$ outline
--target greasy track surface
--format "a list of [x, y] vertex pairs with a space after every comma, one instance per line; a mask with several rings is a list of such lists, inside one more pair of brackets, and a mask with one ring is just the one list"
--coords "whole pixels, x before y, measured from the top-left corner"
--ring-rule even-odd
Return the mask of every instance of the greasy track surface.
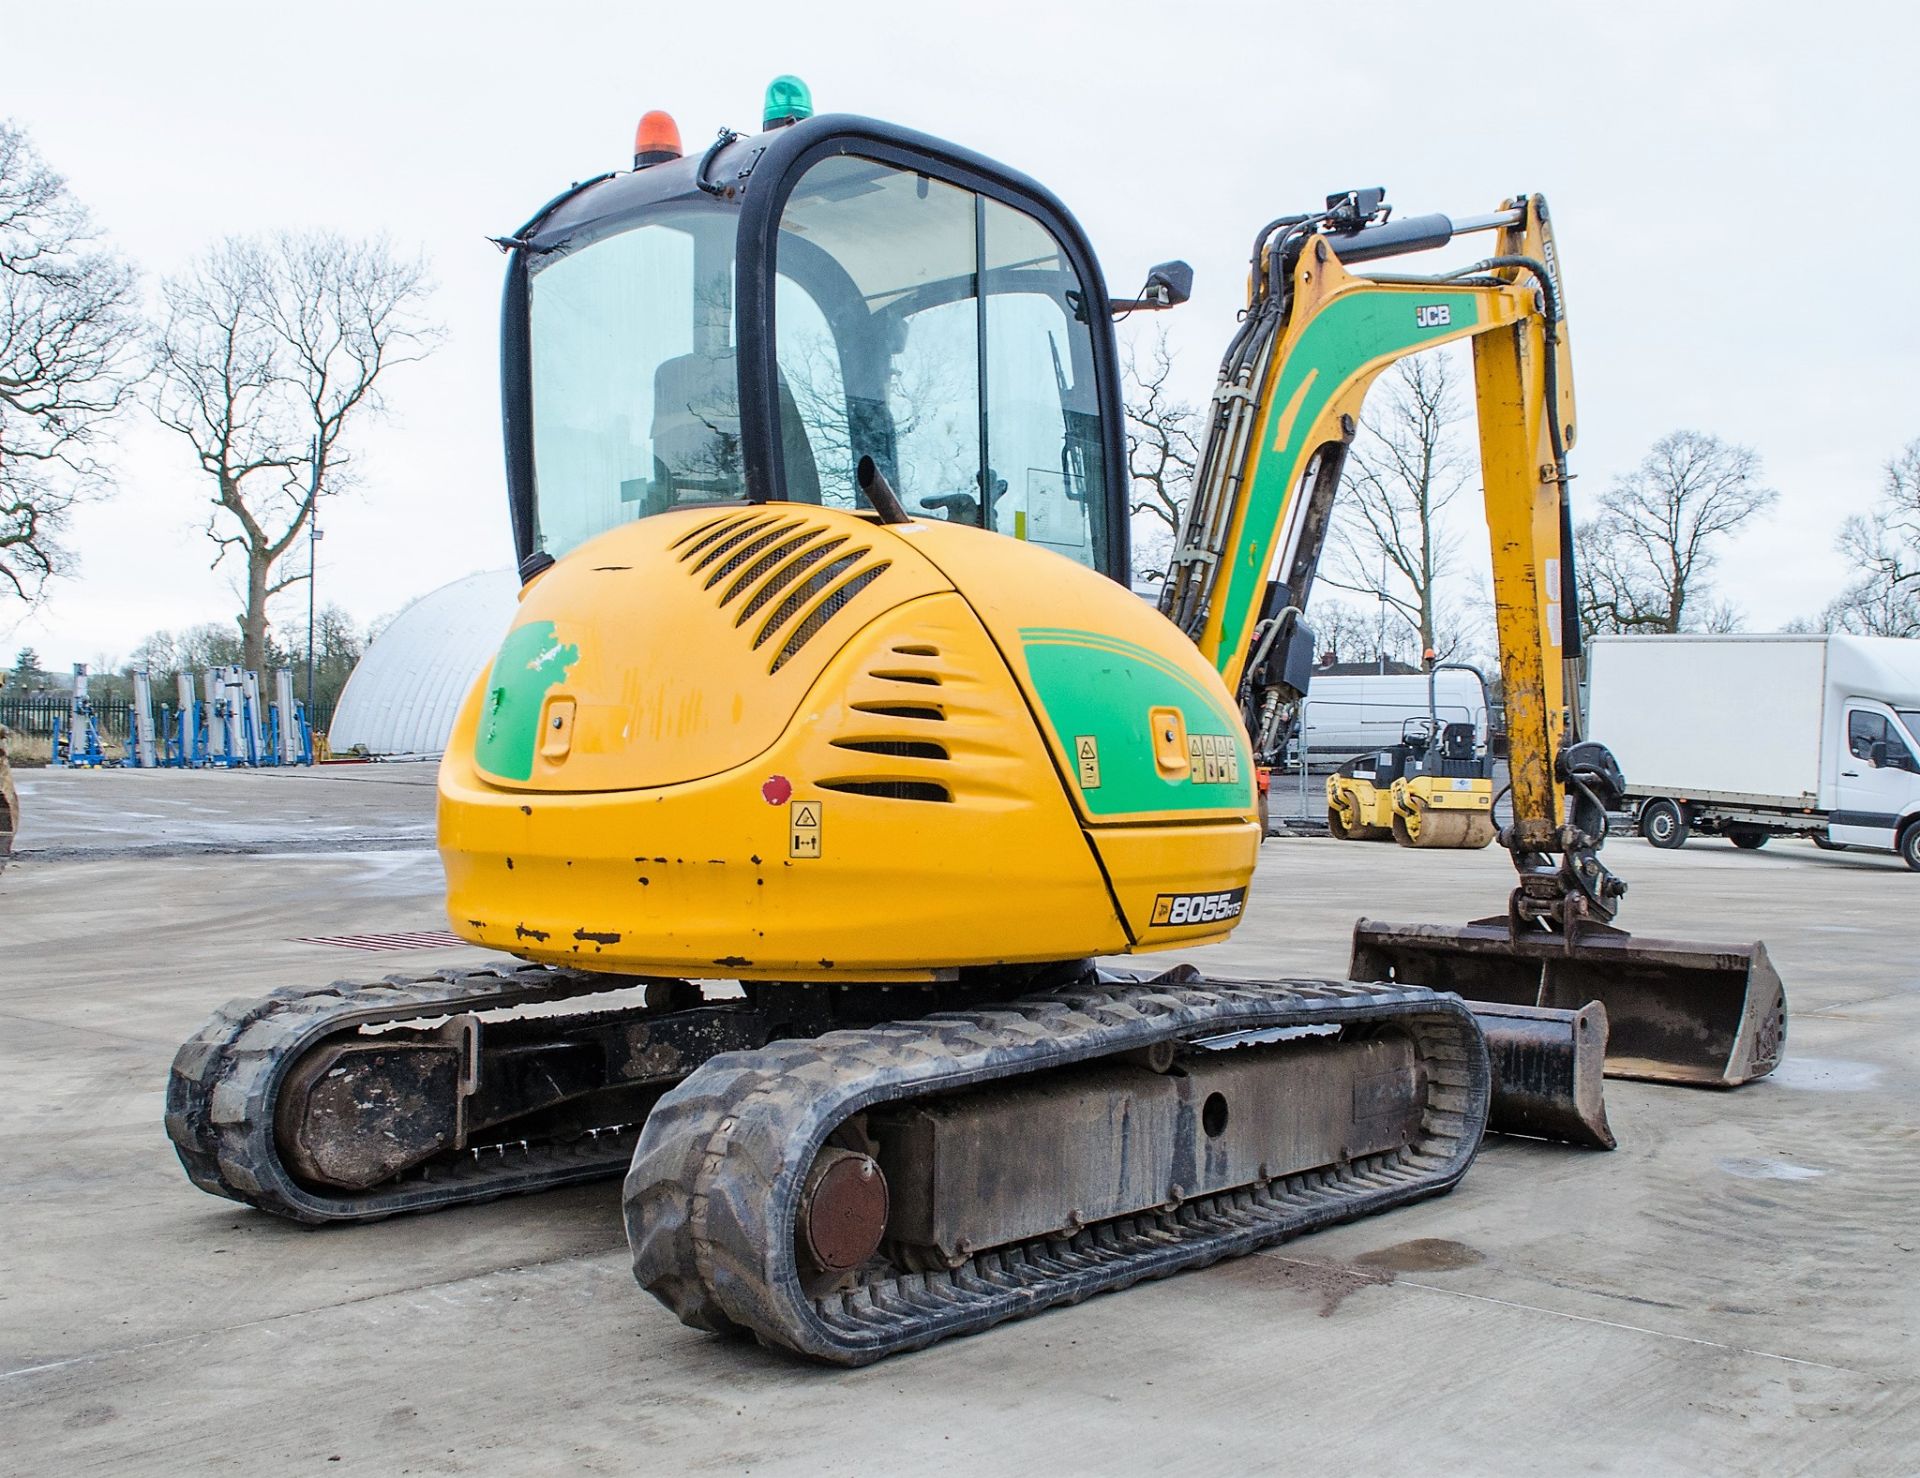
[[[1460, 1000], [1414, 988], [1329, 982], [1245, 982], [1190, 979], [1066, 990], [1009, 1004], [716, 1056], [659, 1101], [642, 1131], [626, 1184], [625, 1213], [636, 1278], [690, 1325], [719, 1332], [742, 1332], [833, 1364], [860, 1364], [1139, 1281], [1236, 1256], [1290, 1236], [1451, 1189], [1473, 1160], [1489, 1109], [1489, 1068], [1482, 1036]], [[875, 1102], [937, 1093], [1183, 1038], [1270, 1027], [1389, 1024], [1411, 1034], [1427, 1071], [1428, 1097], [1419, 1140], [1401, 1150], [1213, 1196], [974, 1256], [949, 1273], [881, 1273], [848, 1290], [813, 1298], [803, 1288], [793, 1246], [796, 1205], [807, 1169], [835, 1126]]]
[[610, 988], [607, 977], [527, 966], [466, 972], [448, 971], [415, 979], [395, 975], [378, 982], [275, 991], [258, 999], [228, 1002], [175, 1055], [167, 1087], [165, 1125], [188, 1175], [199, 1188], [288, 1218], [311, 1223], [366, 1220], [523, 1193], [616, 1174], [628, 1159], [628, 1140], [612, 1135], [541, 1145], [520, 1144], [458, 1155], [421, 1175], [359, 1193], [301, 1185], [283, 1163], [275, 1135], [275, 1096], [291, 1065], [323, 1039], [367, 1024], [489, 1010], [603, 992]]

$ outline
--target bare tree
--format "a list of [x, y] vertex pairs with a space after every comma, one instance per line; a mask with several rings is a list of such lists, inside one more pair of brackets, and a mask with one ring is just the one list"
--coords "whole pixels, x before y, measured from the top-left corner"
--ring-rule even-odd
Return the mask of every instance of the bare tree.
[[1171, 536], [1177, 532], [1190, 496], [1199, 458], [1198, 413], [1192, 404], [1175, 396], [1170, 387], [1175, 362], [1164, 328], [1157, 326], [1144, 367], [1140, 360], [1137, 343], [1129, 344], [1124, 365], [1126, 430], [1131, 512], [1137, 523], [1144, 518], [1149, 533], [1139, 541], [1156, 567], [1139, 573], [1163, 573]]
[[1822, 615], [1823, 628], [1869, 635], [1920, 637], [1920, 439], [1915, 439], [1885, 465], [1881, 500], [1868, 516], [1850, 516], [1843, 525], [1836, 546], [1863, 573]]
[[1442, 527], [1441, 513], [1472, 480], [1475, 465], [1459, 445], [1455, 429], [1466, 418], [1455, 382], [1457, 371], [1448, 355], [1424, 355], [1401, 361], [1393, 389], [1380, 411], [1363, 418], [1361, 433], [1350, 452], [1343, 487], [1336, 504], [1331, 567], [1321, 578], [1331, 585], [1384, 602], [1419, 635], [1420, 650], [1445, 656], [1441, 588], [1456, 566], [1457, 540]]
[[431, 285], [422, 259], [398, 257], [384, 239], [359, 240], [318, 232], [223, 240], [187, 272], [162, 283], [165, 318], [155, 341], [160, 376], [152, 407], [160, 423], [186, 438], [215, 489], [206, 533], [218, 547], [215, 566], [236, 550], [245, 563], [245, 606], [240, 618], [245, 666], [259, 668], [266, 657], [269, 599], [309, 576], [305, 569], [282, 575], [277, 567], [312, 517], [315, 498], [342, 490], [350, 462], [343, 445], [349, 426], [381, 410], [384, 379], [391, 367], [423, 358], [440, 333], [421, 313]]
[[106, 490], [110, 483], [96, 456], [106, 423], [124, 406], [140, 373], [134, 271], [118, 257], [98, 245], [99, 234], [61, 176], [46, 168], [22, 128], [0, 120], [0, 595], [31, 602], [67, 559], [58, 537], [74, 501]]
[[1405, 654], [1399, 647], [1406, 628], [1397, 621], [1392, 630], [1385, 630], [1375, 614], [1361, 611], [1348, 603], [1335, 599], [1315, 598], [1305, 618], [1315, 638], [1315, 662], [1316, 666], [1402, 660]]
[[1582, 618], [1588, 631], [1666, 633], [1695, 630], [1736, 630], [1740, 615], [1734, 607], [1711, 601], [1711, 574], [1723, 539], [1778, 501], [1778, 492], [1759, 484], [1760, 460], [1755, 452], [1703, 433], [1682, 429], [1658, 440], [1635, 470], [1617, 478], [1600, 498], [1600, 514], [1576, 530], [1576, 565]]

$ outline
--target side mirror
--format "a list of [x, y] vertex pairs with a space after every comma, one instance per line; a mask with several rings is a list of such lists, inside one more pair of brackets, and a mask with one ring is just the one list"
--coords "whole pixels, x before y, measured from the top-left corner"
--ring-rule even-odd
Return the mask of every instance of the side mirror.
[[1112, 299], [1110, 306], [1116, 316], [1139, 310], [1162, 310], [1184, 303], [1190, 299], [1193, 276], [1192, 268], [1186, 262], [1176, 260], [1159, 264], [1151, 269], [1140, 297], [1132, 299]]
[[1870, 743], [1868, 762], [1873, 768], [1884, 768], [1889, 766], [1889, 750], [1888, 743], [1884, 740], [1877, 740]]
[[1190, 300], [1194, 269], [1185, 261], [1175, 260], [1156, 265], [1149, 273], [1143, 297], [1164, 307], [1176, 306]]

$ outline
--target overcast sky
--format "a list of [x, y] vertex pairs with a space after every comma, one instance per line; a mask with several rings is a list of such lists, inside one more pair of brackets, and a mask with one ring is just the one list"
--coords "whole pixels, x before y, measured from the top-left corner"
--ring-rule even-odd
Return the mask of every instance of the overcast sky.
[[[489, 243], [572, 180], [627, 165], [637, 115], [665, 107], [696, 149], [721, 125], [755, 129], [763, 83], [784, 70], [806, 78], [820, 110], [867, 113], [957, 140], [1041, 178], [1077, 212], [1120, 294], [1154, 261], [1182, 255], [1197, 269], [1193, 303], [1167, 316], [1188, 395], [1202, 399], [1241, 300], [1246, 246], [1259, 223], [1346, 186], [1384, 184], [1400, 212], [1477, 213], [1522, 190], [1550, 197], [1565, 269], [1580, 402], [1575, 494], [1590, 496], [1668, 430], [1691, 427], [1755, 447], [1782, 503], [1727, 550], [1719, 585], [1761, 630], [1819, 609], [1848, 576], [1831, 543], [1840, 518], [1871, 503], [1886, 458], [1920, 433], [1914, 328], [1920, 321], [1920, 209], [1910, 182], [1920, 120], [1911, 73], [1920, 38], [1915, 8], [1896, 4], [1606, 3], [1520, 7], [1109, 4], [1055, 12], [1033, 1], [942, 6], [563, 4], [0, 3], [0, 113], [22, 123], [151, 287], [219, 236], [296, 226], [387, 234], [431, 257], [447, 343], [429, 362], [394, 373], [388, 418], [357, 436], [361, 488], [325, 509], [319, 592], [365, 622], [455, 577], [512, 560], [498, 441], [496, 338], [502, 259]], [[133, 415], [119, 441], [120, 495], [73, 520], [80, 569], [32, 613], [0, 605], [0, 648], [34, 645], [48, 666], [126, 656], [150, 631], [230, 618], [239, 606], [230, 570], [209, 571], [204, 498], [183, 444]]]

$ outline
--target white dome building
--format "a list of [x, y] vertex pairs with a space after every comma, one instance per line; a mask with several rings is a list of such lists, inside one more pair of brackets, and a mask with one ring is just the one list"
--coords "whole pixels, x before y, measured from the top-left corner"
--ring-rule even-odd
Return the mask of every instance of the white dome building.
[[520, 583], [513, 571], [505, 570], [472, 574], [425, 595], [405, 608], [361, 657], [342, 692], [326, 737], [335, 756], [359, 749], [371, 755], [428, 757], [443, 754], [462, 700], [496, 654], [514, 615]]

